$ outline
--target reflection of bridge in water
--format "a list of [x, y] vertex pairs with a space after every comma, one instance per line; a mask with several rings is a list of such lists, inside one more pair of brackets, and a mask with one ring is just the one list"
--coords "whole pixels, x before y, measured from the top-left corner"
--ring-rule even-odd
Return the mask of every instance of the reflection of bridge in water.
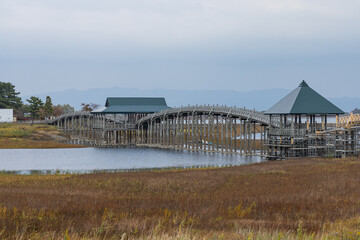
[[[48, 123], [57, 125], [59, 129], [64, 131], [79, 139], [91, 142], [94, 146], [105, 147], [128, 146], [141, 146], [178, 149], [186, 149], [190, 151], [219, 152], [224, 153], [252, 155], [262, 155], [266, 154], [265, 144], [268, 134], [267, 134], [270, 124], [270, 117], [258, 111], [241, 108], [221, 106], [188, 106], [186, 107], [174, 108], [146, 115], [142, 114], [100, 114], [85, 112], [78, 112], [62, 115], [57, 118], [53, 119]], [[271, 127], [278, 127], [280, 122], [272, 120]]]

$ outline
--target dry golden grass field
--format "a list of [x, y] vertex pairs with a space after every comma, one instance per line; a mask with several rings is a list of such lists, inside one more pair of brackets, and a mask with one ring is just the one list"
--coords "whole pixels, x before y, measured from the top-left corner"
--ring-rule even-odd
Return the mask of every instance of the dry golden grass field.
[[82, 146], [76, 145], [67, 144], [56, 142], [56, 140], [63, 139], [67, 139], [63, 134], [59, 132], [55, 126], [43, 125], [34, 125], [32, 126], [28, 124], [14, 124], [2, 123], [0, 126], [0, 149], [5, 149], [21, 148], [25, 149], [34, 148], [77, 148]]
[[298, 159], [292, 160], [267, 162], [237, 167], [208, 169], [148, 171], [128, 173], [104, 173], [77, 175], [32, 175], [28, 176], [0, 174], [0, 239], [360, 239], [360, 159]]

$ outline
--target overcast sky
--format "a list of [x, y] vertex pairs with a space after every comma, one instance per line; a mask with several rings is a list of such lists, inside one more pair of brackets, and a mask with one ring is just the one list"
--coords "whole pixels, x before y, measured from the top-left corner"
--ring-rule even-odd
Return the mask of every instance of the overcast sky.
[[156, 88], [179, 89], [219, 89], [243, 91], [277, 88], [294, 89], [304, 79], [316, 90], [328, 97], [351, 96], [359, 96], [360, 82], [360, 0], [354, 0], [198, 0], [30, 0], [0, 0], [0, 81], [13, 83], [18, 91], [25, 95], [73, 89], [106, 88], [115, 86], [148, 89]]

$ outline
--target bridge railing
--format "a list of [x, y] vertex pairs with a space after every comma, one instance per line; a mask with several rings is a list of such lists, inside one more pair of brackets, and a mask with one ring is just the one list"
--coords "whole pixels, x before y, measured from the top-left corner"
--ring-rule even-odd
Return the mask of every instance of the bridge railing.
[[[199, 113], [216, 114], [224, 116], [228, 116], [237, 117], [243, 119], [254, 120], [254, 121], [268, 125], [270, 125], [270, 117], [262, 112], [257, 111], [244, 108], [239, 108], [235, 107], [212, 105], [214, 106], [206, 105], [197, 105], [195, 106], [183, 106], [162, 111], [147, 115], [136, 122], [136, 126], [137, 125], [155, 118], [166, 117], [167, 115], [171, 115], [175, 116], [179, 114], [190, 114]], [[75, 112], [67, 113], [52, 119], [47, 120], [47, 124], [54, 124], [59, 120], [68, 118], [73, 117], [94, 117], [90, 112], [80, 111]], [[275, 127], [279, 127], [280, 123], [280, 119], [272, 117], [271, 125]], [[108, 115], [105, 120], [114, 121], [113, 115]], [[122, 122], [115, 119], [120, 124]]]
[[86, 117], [91, 116], [90, 112], [84, 111], [74, 111], [76, 112], [72, 112], [64, 114], [61, 115], [52, 119], [49, 119], [45, 121], [49, 124], [52, 124], [56, 122], [61, 119], [72, 117], [80, 117], [78, 116]]
[[[175, 115], [187, 113], [187, 114], [192, 113], [198, 113], [217, 114], [225, 116], [239, 117], [239, 118], [252, 120], [268, 125], [270, 124], [270, 117], [261, 112], [255, 110], [251, 110], [244, 108], [231, 107], [225, 106], [221, 106], [200, 105], [196, 106], [184, 106], [176, 108], [165, 110], [148, 115], [141, 119], [137, 121], [137, 125], [155, 118], [164, 117], [168, 115]], [[272, 126], [279, 126], [279, 119], [272, 118]]]
[[301, 137], [305, 136], [308, 132], [307, 129], [270, 129], [269, 132], [270, 135], [282, 136], [293, 137]]

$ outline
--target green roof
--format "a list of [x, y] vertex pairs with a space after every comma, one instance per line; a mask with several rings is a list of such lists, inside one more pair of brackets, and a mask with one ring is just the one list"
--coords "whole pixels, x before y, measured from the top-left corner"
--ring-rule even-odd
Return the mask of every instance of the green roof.
[[318, 114], [344, 114], [344, 112], [329, 101], [311, 88], [308, 85], [305, 81], [302, 81], [298, 88], [297, 88], [290, 93], [269, 109], [265, 114]]
[[169, 109], [164, 98], [154, 98], [146, 97], [148, 98], [140, 97], [108, 97], [105, 104], [105, 108], [93, 111], [92, 113], [97, 114], [114, 114], [145, 113], [149, 113], [160, 112], [158, 111]]

